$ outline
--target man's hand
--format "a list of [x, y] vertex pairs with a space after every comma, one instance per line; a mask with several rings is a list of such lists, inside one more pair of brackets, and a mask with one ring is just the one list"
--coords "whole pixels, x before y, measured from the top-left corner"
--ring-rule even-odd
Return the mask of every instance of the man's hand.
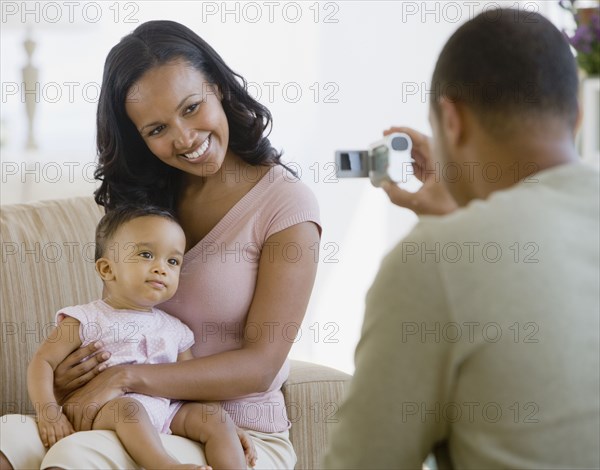
[[65, 358], [54, 371], [54, 394], [59, 403], [63, 403], [66, 398], [77, 389], [87, 383], [106, 368], [105, 361], [110, 357], [110, 353], [101, 350], [103, 346], [101, 342], [95, 342], [78, 349]]
[[[45, 407], [39, 414], [37, 418], [37, 423], [42, 443], [47, 448], [51, 447], [62, 438], [74, 433], [74, 429], [68, 419], [57, 406], [58, 410], [50, 410], [49, 407]], [[54, 413], [52, 411], [58, 411], [58, 416]], [[53, 413], [53, 417], [49, 415]]]
[[248, 466], [253, 468], [256, 464], [257, 456], [253, 441], [252, 440], [246, 431], [236, 426], [237, 435], [242, 445]]
[[390, 182], [383, 182], [382, 186], [392, 203], [412, 210], [419, 215], [442, 215], [450, 213], [457, 209], [458, 205], [449, 192], [440, 178], [436, 178], [435, 169], [431, 153], [431, 138], [410, 128], [404, 127], [393, 127], [383, 132], [385, 136], [395, 132], [403, 132], [411, 138], [413, 145], [411, 155], [414, 160], [413, 167], [415, 175], [424, 185], [415, 193], [404, 190]]

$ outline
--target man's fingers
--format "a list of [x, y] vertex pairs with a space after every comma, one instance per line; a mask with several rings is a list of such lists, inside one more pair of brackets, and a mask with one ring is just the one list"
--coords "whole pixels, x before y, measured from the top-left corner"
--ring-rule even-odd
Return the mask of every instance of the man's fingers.
[[419, 205], [418, 198], [418, 193], [414, 193], [404, 190], [395, 184], [388, 181], [384, 181], [381, 186], [389, 197], [390, 201], [396, 205], [410, 209], [416, 211]]
[[384, 131], [384, 136], [397, 132], [402, 132], [408, 134], [412, 138], [411, 134], [415, 134], [416, 131], [415, 131], [411, 128], [406, 127], [402, 126], [393, 126], [388, 129]]
[[411, 139], [415, 148], [427, 142], [428, 138], [426, 135], [419, 132], [414, 129], [408, 127], [400, 126], [394, 126], [384, 131], [384, 136], [397, 132], [401, 132], [407, 134]]
[[425, 169], [431, 170], [432, 163], [431, 148], [431, 140], [428, 136], [408, 127], [392, 127], [385, 131], [384, 130], [384, 135], [388, 135], [395, 132], [402, 132], [408, 135], [411, 139], [413, 144], [412, 147], [411, 156], [415, 162], [413, 165], [415, 168], [415, 173], [420, 180], [423, 180], [422, 170]]

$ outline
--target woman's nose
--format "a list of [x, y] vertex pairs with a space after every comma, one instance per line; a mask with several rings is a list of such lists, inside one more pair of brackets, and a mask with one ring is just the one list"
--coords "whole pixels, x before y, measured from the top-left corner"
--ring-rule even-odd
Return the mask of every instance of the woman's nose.
[[192, 129], [182, 127], [176, 128], [176, 133], [174, 143], [175, 147], [179, 150], [189, 150], [192, 146], [196, 138], [196, 132]]

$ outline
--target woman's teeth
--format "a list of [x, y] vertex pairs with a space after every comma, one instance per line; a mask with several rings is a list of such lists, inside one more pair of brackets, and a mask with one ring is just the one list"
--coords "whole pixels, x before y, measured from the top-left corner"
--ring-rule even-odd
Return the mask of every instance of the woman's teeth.
[[210, 141], [211, 135], [209, 135], [202, 144], [197, 150], [191, 153], [185, 154], [183, 154], [184, 157], [190, 160], [196, 159], [200, 157], [205, 153], [208, 148], [210, 144]]

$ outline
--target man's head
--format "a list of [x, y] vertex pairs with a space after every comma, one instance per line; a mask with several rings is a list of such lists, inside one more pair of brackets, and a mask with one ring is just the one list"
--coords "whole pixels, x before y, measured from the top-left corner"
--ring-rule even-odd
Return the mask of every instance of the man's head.
[[105, 284], [104, 300], [115, 308], [123, 309], [146, 310], [171, 298], [177, 290], [181, 265], [185, 248], [185, 236], [181, 227], [170, 212], [151, 206], [120, 206], [108, 212], [100, 221], [96, 230], [96, 269]]
[[[467, 164], [463, 146], [470, 138], [497, 148], [526, 136], [533, 138], [560, 129], [572, 142], [579, 115], [577, 99], [578, 81], [575, 59], [563, 34], [544, 17], [536, 13], [521, 10], [499, 9], [486, 11], [461, 26], [446, 43], [439, 57], [433, 74], [431, 88], [433, 92], [430, 115], [436, 144], [436, 157], [443, 163]], [[486, 148], [469, 151], [471, 161], [474, 155], [485, 159]], [[448, 184], [450, 189], [460, 202], [461, 197], [459, 185]]]

